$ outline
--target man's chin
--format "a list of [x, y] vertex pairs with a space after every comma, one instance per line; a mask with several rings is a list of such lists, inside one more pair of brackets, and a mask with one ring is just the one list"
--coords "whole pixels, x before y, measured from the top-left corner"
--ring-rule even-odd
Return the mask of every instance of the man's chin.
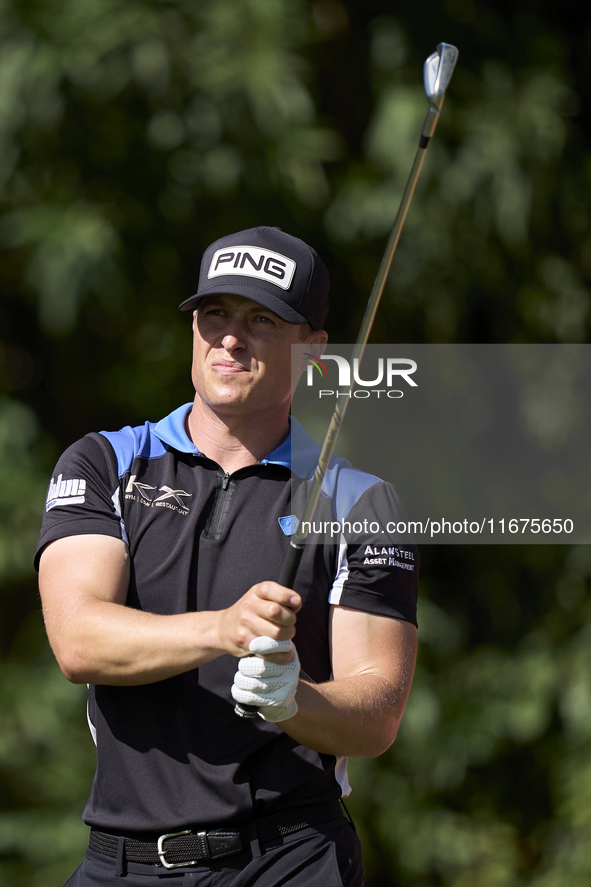
[[242, 391], [232, 391], [230, 392], [215, 393], [209, 396], [205, 395], [201, 395], [201, 399], [205, 405], [218, 414], [226, 413], [252, 412], [256, 410], [254, 399], [250, 396], [250, 392]]

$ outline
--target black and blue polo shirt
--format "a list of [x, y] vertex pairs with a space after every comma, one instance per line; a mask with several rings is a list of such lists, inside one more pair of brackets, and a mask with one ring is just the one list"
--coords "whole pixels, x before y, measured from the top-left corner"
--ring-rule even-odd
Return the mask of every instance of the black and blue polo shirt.
[[[127, 606], [158, 614], [228, 608], [255, 583], [278, 577], [312, 477], [320, 448], [293, 418], [287, 440], [258, 463], [229, 474], [194, 446], [184, 425], [192, 404], [186, 404], [159, 422], [85, 436], [61, 455], [50, 484], [35, 562], [48, 542], [69, 535], [102, 534], [124, 539], [130, 551], [131, 575]], [[334, 800], [347, 790], [344, 762], [297, 744], [275, 724], [235, 717], [231, 691], [237, 659], [226, 655], [186, 673], [148, 685], [119, 687], [99, 685], [89, 687], [89, 721], [97, 746], [97, 770], [84, 818], [90, 826], [119, 833], [147, 832], [164, 833], [186, 828], [241, 823], [285, 808]], [[304, 672], [317, 683], [331, 678], [328, 626], [331, 603], [415, 622], [419, 556], [415, 547], [383, 535], [350, 538], [346, 530], [338, 539], [307, 544], [294, 586], [304, 600], [297, 618], [295, 642]], [[345, 460], [332, 458], [314, 520], [377, 523], [383, 528], [404, 513], [392, 486], [353, 468]]]

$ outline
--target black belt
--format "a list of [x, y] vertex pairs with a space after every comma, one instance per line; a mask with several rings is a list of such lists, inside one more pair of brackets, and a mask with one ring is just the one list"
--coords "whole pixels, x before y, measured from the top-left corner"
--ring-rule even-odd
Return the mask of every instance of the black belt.
[[[234, 828], [219, 828], [194, 831], [190, 829], [161, 835], [154, 843], [123, 836], [125, 860], [134, 863], [160, 865], [167, 869], [196, 864], [235, 855], [248, 847], [252, 825], [256, 828], [257, 837], [262, 842], [272, 841], [316, 824], [343, 816], [339, 801], [298, 808], [291, 808]], [[117, 858], [121, 837], [91, 829], [89, 844], [91, 850], [112, 858]]]

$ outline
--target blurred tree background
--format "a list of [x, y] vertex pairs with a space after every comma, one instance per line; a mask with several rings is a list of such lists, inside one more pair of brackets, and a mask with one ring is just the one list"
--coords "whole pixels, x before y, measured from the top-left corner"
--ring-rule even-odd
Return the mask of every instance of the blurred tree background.
[[[276, 224], [316, 245], [332, 271], [331, 338], [353, 342], [412, 160], [426, 110], [421, 64], [441, 40], [457, 44], [461, 54], [372, 336], [373, 342], [586, 342], [589, 338], [591, 257], [591, 126], [588, 112], [590, 24], [585, 4], [467, 0], [405, 4], [367, 0], [3, 0], [0, 4], [0, 737], [0, 886], [59, 886], [81, 858], [88, 834], [79, 819], [93, 772], [94, 749], [85, 724], [84, 692], [61, 677], [46, 643], [31, 562], [50, 473], [60, 451], [85, 432], [158, 418], [193, 397], [189, 377], [190, 322], [175, 306], [195, 290], [201, 252], [217, 236], [256, 224]], [[352, 809], [365, 845], [368, 887], [587, 887], [591, 879], [591, 608], [587, 592], [591, 553], [587, 547], [423, 547], [420, 662], [403, 726], [393, 749], [375, 761], [352, 761]]]

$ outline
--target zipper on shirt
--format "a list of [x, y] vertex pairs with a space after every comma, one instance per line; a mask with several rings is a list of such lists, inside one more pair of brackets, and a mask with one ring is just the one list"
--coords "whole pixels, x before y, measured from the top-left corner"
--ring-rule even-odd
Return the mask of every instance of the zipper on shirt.
[[216, 496], [210, 517], [205, 528], [204, 535], [208, 538], [217, 539], [221, 535], [221, 531], [225, 516], [226, 516], [233, 490], [234, 484], [230, 484], [231, 475], [222, 471], [220, 477], [222, 482], [218, 485]]

